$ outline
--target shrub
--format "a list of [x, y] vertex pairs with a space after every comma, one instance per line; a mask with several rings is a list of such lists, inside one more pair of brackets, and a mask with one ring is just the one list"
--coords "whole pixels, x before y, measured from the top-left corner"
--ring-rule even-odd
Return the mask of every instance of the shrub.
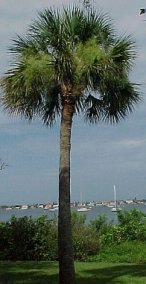
[[118, 217], [118, 224], [114, 225], [115, 224], [110, 224], [110, 226], [107, 225], [107, 230], [100, 230], [101, 233], [100, 238], [102, 245], [111, 245], [116, 243], [118, 244], [122, 242], [135, 240], [144, 241], [146, 240], [146, 217], [145, 213], [135, 209], [133, 209], [129, 211], [118, 211], [117, 215]]
[[37, 260], [57, 260], [58, 258], [58, 249], [57, 247], [58, 243], [57, 238], [58, 240], [57, 227], [57, 222], [56, 218], [52, 219], [49, 219], [45, 216], [43, 216], [35, 220], [35, 234], [33, 238], [34, 244], [34, 259]]
[[9, 233], [9, 228], [6, 223], [2, 222], [0, 224], [0, 261], [2, 258], [2, 260], [4, 259], [8, 259], [9, 253], [8, 243], [9, 237], [10, 231]]
[[113, 227], [113, 222], [111, 221], [112, 222], [108, 222], [106, 217], [104, 216], [106, 215], [99, 215], [99, 216], [90, 222], [91, 228], [93, 228], [95, 230], [99, 237], [100, 237], [107, 234]]
[[[26, 216], [21, 218], [16, 218], [14, 215], [9, 222], [3, 223], [0, 224], [0, 259], [3, 260], [58, 260], [58, 237], [57, 220], [56, 218], [50, 219], [45, 216], [35, 219]], [[73, 240], [74, 252], [75, 258], [79, 260], [86, 260], [88, 256], [97, 254], [99, 247], [99, 243], [97, 234], [95, 230], [90, 226], [85, 224], [86, 219], [85, 216], [77, 214], [76, 212], [73, 212], [72, 217]]]
[[131, 211], [118, 212], [118, 219], [119, 223], [118, 226], [119, 234], [121, 235], [121, 239], [126, 240], [134, 240], [145, 241], [146, 239], [146, 214], [136, 209], [132, 209]]
[[73, 212], [72, 217], [72, 223], [73, 241], [74, 255], [75, 259], [84, 261], [88, 259], [89, 256], [97, 254], [99, 250], [99, 242], [98, 237], [96, 232], [90, 225], [86, 225], [85, 223], [86, 219], [85, 215], [80, 215], [75, 212]]
[[52, 220], [47, 218], [48, 217], [43, 216], [35, 220], [30, 217], [25, 216], [21, 218], [16, 218], [14, 215], [9, 222], [3, 223], [0, 224], [0, 259], [3, 260], [9, 259], [10, 260], [57, 260], [57, 228], [56, 219]]
[[9, 229], [9, 238], [8, 242], [9, 254], [9, 259], [11, 259], [22, 260], [20, 259], [27, 260], [32, 259], [33, 257], [34, 246], [33, 237], [35, 233], [35, 225], [33, 219], [26, 216], [21, 218], [17, 218], [13, 216], [11, 219], [11, 220], [7, 225]]

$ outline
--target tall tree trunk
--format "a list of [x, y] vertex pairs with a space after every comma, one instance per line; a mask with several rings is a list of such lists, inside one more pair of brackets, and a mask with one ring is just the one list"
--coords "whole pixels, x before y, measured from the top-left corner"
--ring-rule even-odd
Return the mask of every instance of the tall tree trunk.
[[70, 198], [70, 161], [71, 139], [71, 134], [72, 120], [74, 111], [74, 107], [72, 104], [65, 102], [63, 105], [61, 121], [60, 136], [60, 156], [59, 179], [59, 207], [58, 230], [58, 240], [59, 262], [59, 284], [75, 284], [75, 275], [74, 262], [73, 251], [72, 238], [71, 221]]

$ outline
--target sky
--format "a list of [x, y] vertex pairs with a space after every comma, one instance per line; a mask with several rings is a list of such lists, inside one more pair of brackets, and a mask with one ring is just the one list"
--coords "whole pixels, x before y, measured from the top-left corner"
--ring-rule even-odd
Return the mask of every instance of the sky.
[[[94, 0], [94, 7], [98, 10], [108, 14], [111, 17], [118, 36], [131, 34], [136, 43], [137, 56], [133, 70], [130, 77], [133, 82], [140, 84], [140, 91], [142, 94], [142, 101], [135, 109], [135, 111], [117, 125], [102, 124], [92, 125], [85, 123], [82, 117], [74, 117], [72, 133], [71, 162], [71, 201], [80, 200], [81, 192], [83, 200], [113, 200], [113, 188], [115, 183], [117, 191], [117, 199], [132, 199], [136, 197], [138, 199], [146, 198], [146, 51], [146, 14], [139, 16], [139, 8], [146, 8], [146, 1], [128, 0]], [[58, 180], [59, 158], [59, 121], [50, 129], [43, 125], [41, 121], [36, 120], [29, 123], [17, 117], [11, 117], [0, 107], [0, 158], [9, 165], [0, 172], [0, 205], [45, 203], [50, 202], [56, 202], [58, 198]], [[8, 52], [8, 48], [12, 45], [12, 39], [16, 38], [16, 34], [25, 35], [27, 28], [37, 16], [37, 12], [51, 6], [51, 0], [0, 0], [0, 77], [4, 74], [9, 67], [12, 57]], [[71, 6], [80, 1], [67, 1], [53, 0], [53, 8], [59, 8]]]

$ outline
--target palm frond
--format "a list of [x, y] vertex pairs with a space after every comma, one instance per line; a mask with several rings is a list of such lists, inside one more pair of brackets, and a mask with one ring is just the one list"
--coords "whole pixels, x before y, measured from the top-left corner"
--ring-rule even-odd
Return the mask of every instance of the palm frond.
[[56, 117], [60, 115], [61, 106], [60, 93], [60, 87], [55, 84], [51, 87], [49, 91], [43, 99], [43, 103], [41, 107], [41, 116], [44, 123], [48, 126], [52, 126], [55, 121], [56, 121]]
[[104, 108], [103, 101], [101, 99], [97, 98], [90, 94], [91, 95], [88, 95], [84, 101], [85, 118], [85, 120], [90, 122], [91, 123], [95, 123], [100, 121], [101, 119], [102, 116], [103, 118]]
[[135, 107], [135, 105], [141, 101], [141, 98], [137, 88], [136, 89], [135, 84], [134, 84], [126, 80], [123, 84], [119, 85], [111, 85], [108, 92], [104, 97], [103, 99], [104, 107], [105, 111], [104, 112], [103, 120], [108, 121], [106, 122], [116, 123], [123, 119], [131, 112], [132, 112]]
[[2, 99], [4, 107], [11, 113], [21, 114], [21, 115], [27, 117], [25, 118], [31, 119], [36, 114], [40, 112], [41, 107], [43, 100], [44, 95], [47, 93], [50, 86], [55, 77], [53, 73], [53, 64], [51, 60], [50, 56], [44, 53], [38, 53], [33, 56], [29, 54], [22, 54], [20, 62], [15, 62], [15, 68], [9, 70], [6, 74], [1, 81], [1, 85], [5, 94]]
[[113, 60], [113, 62], [122, 68], [127, 68], [128, 72], [133, 65], [136, 55], [135, 47], [135, 43], [131, 36], [129, 36], [122, 38], [118, 39], [114, 45], [113, 45], [111, 49], [110, 54]]

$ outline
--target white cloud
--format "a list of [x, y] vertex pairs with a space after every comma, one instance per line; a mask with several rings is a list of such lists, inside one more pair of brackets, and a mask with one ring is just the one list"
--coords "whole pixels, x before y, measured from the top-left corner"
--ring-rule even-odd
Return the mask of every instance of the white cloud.
[[113, 142], [111, 143], [113, 147], [114, 148], [118, 148], [122, 149], [124, 148], [133, 149], [140, 148], [142, 146], [146, 145], [146, 138], [144, 139], [138, 139], [138, 138], [134, 140], [135, 139], [127, 139], [129, 138], [121, 140], [120, 141], [116, 141], [115, 143]]

